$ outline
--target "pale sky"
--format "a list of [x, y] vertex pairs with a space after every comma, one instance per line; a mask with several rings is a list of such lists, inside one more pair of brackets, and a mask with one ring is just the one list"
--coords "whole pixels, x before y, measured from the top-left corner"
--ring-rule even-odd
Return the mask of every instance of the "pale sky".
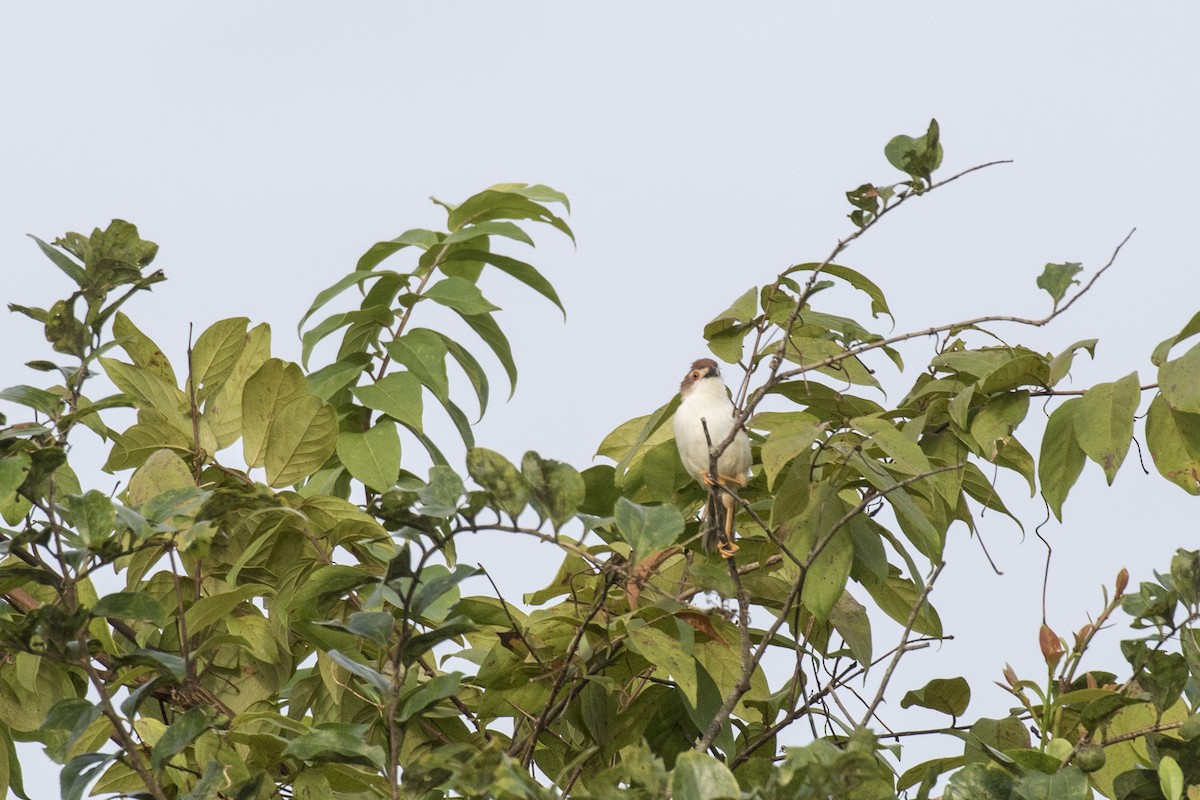
[[[554, 282], [568, 310], [567, 323], [549, 303], [505, 281], [484, 282], [512, 342], [521, 375], [515, 399], [505, 405], [498, 364], [494, 405], [476, 432], [479, 443], [518, 459], [526, 448], [585, 467], [608, 430], [669, 400], [691, 360], [706, 355], [701, 327], [750, 286], [767, 283], [788, 264], [822, 259], [850, 228], [844, 192], [863, 183], [900, 181], [881, 151], [895, 133], [917, 135], [936, 116], [946, 145], [942, 176], [988, 160], [1013, 159], [909, 205], [853, 246], [839, 261], [866, 273], [886, 291], [900, 332], [989, 313], [1042, 316], [1051, 302], [1033, 283], [1046, 262], [1081, 261], [1090, 276], [1131, 228], [1139, 229], [1114, 268], [1068, 315], [1041, 332], [996, 326], [1005, 340], [1057, 352], [1078, 339], [1099, 337], [1096, 362], [1076, 360], [1076, 385], [1117, 379], [1137, 368], [1144, 384], [1156, 380], [1148, 353], [1200, 309], [1196, 277], [1200, 238], [1190, 195], [1200, 179], [1195, 153], [1200, 77], [1194, 53], [1200, 6], [1185, 4], [1008, 3], [845, 4], [810, 10], [796, 3], [251, 4], [120, 4], [6, 4], [0, 11], [0, 301], [46, 306], [70, 288], [25, 234], [48, 238], [125, 218], [162, 247], [156, 263], [170, 278], [125, 307], [138, 325], [181, 361], [188, 329], [240, 314], [273, 325], [275, 355], [299, 357], [295, 326], [314, 295], [345, 273], [371, 244], [411, 228], [445, 224], [429, 194], [454, 202], [498, 181], [544, 182], [570, 195], [578, 249], [546, 227], [528, 258]], [[998, 514], [983, 517], [983, 534], [1004, 575], [996, 576], [960, 526], [951, 531], [947, 568], [933, 596], [953, 642], [909, 657], [895, 688], [919, 687], [927, 677], [969, 676], [977, 692], [967, 716], [1002, 713], [1011, 703], [992, 683], [1008, 660], [1027, 678], [1042, 677], [1037, 641], [1044, 550], [1031, 531], [1045, 515], [1039, 499], [1019, 508], [1029, 536]], [[1126, 565], [1136, 581], [1166, 568], [1176, 546], [1197, 547], [1194, 500], [1156, 475], [1142, 475], [1133, 451], [1112, 489], [1090, 464], [1065, 508], [1065, 524], [1042, 529], [1055, 548], [1048, 602], [1049, 623], [1066, 636], [1100, 607], [1100, 587]], [[483, 561], [513, 598], [548, 581], [558, 561], [547, 547], [475, 541], [463, 557]], [[19, 365], [51, 354], [32, 321], [0, 313], [2, 384], [34, 383], [45, 377]], [[919, 340], [904, 352], [912, 374], [881, 376], [897, 401], [933, 348]], [[25, 783], [33, 797], [53, 796], [56, 782], [29, 766]], [[1017, 435], [1036, 453], [1039, 405]], [[899, 713], [899, 690], [884, 717], [905, 728], [918, 718]], [[1098, 667], [1116, 668], [1117, 628]], [[845, 295], [847, 305], [826, 310], [864, 317], [863, 305]], [[877, 653], [894, 643], [897, 631], [876, 629]], [[1004, 475], [1000, 486], [1016, 503], [1022, 485]], [[957, 752], [949, 739], [920, 755]]]

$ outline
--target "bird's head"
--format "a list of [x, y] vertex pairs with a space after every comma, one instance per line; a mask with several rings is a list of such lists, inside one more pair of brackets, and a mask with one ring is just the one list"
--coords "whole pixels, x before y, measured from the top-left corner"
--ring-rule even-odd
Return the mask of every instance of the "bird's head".
[[711, 378], [720, 381], [720, 373], [718, 363], [711, 359], [706, 358], [695, 361], [681, 383], [680, 391], [683, 396], [687, 396], [694, 387], [702, 381]]

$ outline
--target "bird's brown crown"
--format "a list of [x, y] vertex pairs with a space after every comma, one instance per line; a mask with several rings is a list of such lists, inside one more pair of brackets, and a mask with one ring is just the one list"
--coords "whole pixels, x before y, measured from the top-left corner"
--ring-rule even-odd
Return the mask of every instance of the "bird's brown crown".
[[681, 383], [680, 391], [684, 392], [699, 381], [707, 377], [720, 377], [720, 372], [717, 362], [709, 358], [704, 358], [694, 361], [685, 377]]

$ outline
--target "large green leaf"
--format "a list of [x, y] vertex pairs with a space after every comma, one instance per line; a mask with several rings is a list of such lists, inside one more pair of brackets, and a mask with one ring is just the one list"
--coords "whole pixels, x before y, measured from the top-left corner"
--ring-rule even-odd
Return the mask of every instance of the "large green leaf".
[[243, 455], [248, 467], [262, 466], [265, 462], [268, 433], [271, 424], [285, 406], [298, 399], [311, 397], [304, 375], [298, 365], [272, 358], [263, 362], [247, 380], [244, 387], [241, 404], [243, 447]]
[[268, 484], [272, 486], [290, 486], [316, 472], [335, 449], [338, 438], [338, 423], [334, 408], [312, 394], [295, 399], [283, 406], [271, 421], [266, 435], [264, 462]]
[[1151, 401], [1146, 420], [1146, 443], [1157, 468], [1162, 475], [1192, 495], [1200, 495], [1200, 415], [1175, 411], [1160, 393]]
[[1082, 408], [1082, 398], [1072, 398], [1064, 403], [1051, 414], [1042, 440], [1041, 456], [1038, 468], [1038, 476], [1043, 495], [1057, 519], [1061, 522], [1063, 503], [1081, 472], [1086, 460], [1086, 454], [1077, 441], [1075, 429], [1076, 421]]
[[114, 318], [112, 329], [113, 336], [135, 365], [155, 373], [172, 385], [179, 384], [169, 361], [160, 348], [139, 329], [132, 322], [124, 313], [118, 311]]
[[1158, 369], [1158, 383], [1163, 397], [1170, 406], [1177, 411], [1188, 413], [1200, 413], [1200, 343], [1191, 348], [1179, 358], [1163, 363]]
[[1133, 423], [1140, 396], [1138, 376], [1135, 372], [1115, 382], [1098, 384], [1087, 390], [1082, 399], [1075, 421], [1075, 434], [1079, 445], [1088, 456], [1102, 467], [1110, 486], [1128, 450], [1133, 436]]
[[412, 428], [420, 430], [422, 426], [423, 409], [421, 382], [410, 372], [391, 372], [376, 382], [353, 388], [354, 396], [367, 407], [384, 413]]
[[218, 321], [200, 334], [192, 348], [190, 370], [192, 383], [197, 389], [198, 396], [202, 399], [216, 390], [232, 371], [247, 342], [247, 328], [250, 320], [244, 316]]
[[242, 413], [244, 389], [248, 381], [270, 357], [271, 335], [269, 326], [264, 323], [251, 329], [246, 335], [245, 345], [232, 368], [217, 391], [205, 400], [203, 416], [208, 422], [220, 450], [234, 443], [242, 434], [243, 417]]
[[137, 470], [130, 479], [126, 497], [129, 504], [139, 506], [171, 489], [194, 486], [195, 482], [191, 469], [175, 451], [165, 448], [153, 452]]
[[444, 404], [449, 401], [449, 385], [445, 362], [448, 351], [440, 336], [433, 331], [421, 328], [416, 328], [386, 344], [388, 352], [394, 360], [403, 365]]
[[566, 313], [560, 298], [550, 282], [543, 277], [532, 265], [507, 256], [482, 250], [455, 248], [446, 258], [446, 262], [461, 261], [482, 262], [493, 266], [533, 289], [554, 303], [562, 311], [565, 320]]
[[796, 456], [812, 449], [817, 443], [826, 424], [807, 412], [763, 412], [756, 415], [749, 423], [750, 428], [768, 431], [767, 438], [761, 449], [761, 459], [769, 486], [773, 486], [778, 475]]
[[426, 289], [423, 296], [460, 313], [469, 316], [496, 311], [500, 308], [488, 302], [476, 285], [462, 277], [452, 276], [441, 280]]
[[401, 445], [395, 421], [382, 419], [365, 432], [345, 431], [338, 436], [336, 448], [338, 457], [352, 476], [374, 491], [383, 492], [395, 485], [401, 462]]
[[161, 372], [102, 357], [99, 362], [106, 374], [119, 390], [134, 398], [140, 408], [152, 408], [180, 430], [190, 435], [193, 429], [186, 416], [188, 400], [181, 390], [162, 376]]

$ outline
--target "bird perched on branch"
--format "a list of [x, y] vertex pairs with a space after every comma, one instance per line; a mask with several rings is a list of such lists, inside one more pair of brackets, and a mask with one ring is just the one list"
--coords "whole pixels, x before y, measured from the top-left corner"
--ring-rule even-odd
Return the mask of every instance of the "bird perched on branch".
[[704, 543], [706, 550], [716, 549], [727, 559], [739, 549], [733, 541], [733, 522], [736, 509], [736, 488], [746, 484], [751, 463], [751, 450], [746, 432], [740, 428], [718, 455], [713, 475], [712, 451], [723, 446], [737, 424], [734, 408], [716, 362], [708, 358], [695, 361], [680, 385], [681, 402], [674, 416], [674, 433], [681, 460], [687, 471], [701, 483], [710, 488], [708, 523]]

